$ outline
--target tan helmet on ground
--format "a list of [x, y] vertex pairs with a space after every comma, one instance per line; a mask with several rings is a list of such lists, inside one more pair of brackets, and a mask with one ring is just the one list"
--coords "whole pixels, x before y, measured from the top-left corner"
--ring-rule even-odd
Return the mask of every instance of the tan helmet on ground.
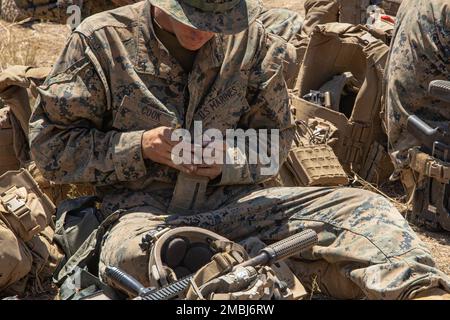
[[210, 261], [215, 254], [223, 251], [225, 246], [233, 246], [233, 252], [239, 252], [241, 256], [235, 259], [248, 259], [247, 253], [243, 247], [215, 233], [208, 230], [196, 227], [179, 227], [172, 229], [168, 228], [156, 230], [144, 237], [143, 243], [151, 243], [151, 249], [149, 263], [149, 277], [151, 286], [158, 287], [158, 288], [171, 283], [184, 277], [195, 273]]

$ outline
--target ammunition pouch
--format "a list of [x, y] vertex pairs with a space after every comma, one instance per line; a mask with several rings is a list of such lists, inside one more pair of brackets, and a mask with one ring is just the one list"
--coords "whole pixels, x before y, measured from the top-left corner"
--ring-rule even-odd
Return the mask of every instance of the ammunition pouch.
[[204, 206], [206, 199], [206, 190], [210, 179], [206, 177], [196, 176], [180, 172], [178, 175], [177, 180], [171, 201], [168, 210], [168, 214], [190, 215], [198, 213], [205, 209]]
[[295, 147], [290, 152], [286, 164], [294, 176], [296, 185], [305, 186], [328, 186], [345, 185], [349, 182], [347, 177], [331, 147], [325, 144], [321, 144], [317, 145], [312, 145]]
[[401, 179], [409, 196], [409, 201], [412, 205], [412, 211], [410, 219], [413, 223], [424, 226], [432, 230], [438, 230], [442, 228], [450, 232], [450, 163], [441, 161], [423, 152], [418, 148], [413, 148], [409, 150], [409, 168], [404, 170], [401, 175]]
[[331, 122], [318, 118], [314, 118], [306, 123], [303, 121], [296, 121], [296, 133], [292, 147], [285, 162], [276, 176], [270, 180], [264, 183], [266, 187], [276, 187], [283, 186], [287, 187], [302, 186], [340, 186], [349, 184], [348, 175], [344, 170], [332, 147], [333, 144], [336, 139], [337, 128]]

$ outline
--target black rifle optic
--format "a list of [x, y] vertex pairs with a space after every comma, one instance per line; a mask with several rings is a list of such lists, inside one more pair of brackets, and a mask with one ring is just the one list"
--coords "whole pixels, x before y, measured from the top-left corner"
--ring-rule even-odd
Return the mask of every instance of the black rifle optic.
[[[105, 273], [108, 279], [113, 282], [116, 287], [138, 300], [166, 300], [175, 298], [184, 293], [188, 287], [194, 275], [191, 275], [159, 289], [151, 288], [146, 288], [134, 278], [118, 268], [112, 267], [107, 267]], [[266, 247], [256, 256], [238, 265], [242, 267], [251, 266], [255, 267], [272, 264], [283, 260], [309, 249], [318, 242], [318, 237], [315, 231], [309, 229], [297, 234], [296, 234]]]

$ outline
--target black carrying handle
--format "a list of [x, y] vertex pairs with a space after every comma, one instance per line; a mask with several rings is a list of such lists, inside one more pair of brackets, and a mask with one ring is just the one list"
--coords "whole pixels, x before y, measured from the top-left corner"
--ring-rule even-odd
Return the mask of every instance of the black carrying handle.
[[[421, 143], [429, 150], [433, 150], [436, 141], [450, 146], [450, 133], [444, 131], [444, 129], [439, 127], [435, 128], [430, 127], [428, 124], [415, 115], [410, 115], [407, 120], [407, 131], [410, 133]], [[429, 83], [428, 93], [434, 98], [450, 103], [450, 81], [438, 80], [434, 80]]]

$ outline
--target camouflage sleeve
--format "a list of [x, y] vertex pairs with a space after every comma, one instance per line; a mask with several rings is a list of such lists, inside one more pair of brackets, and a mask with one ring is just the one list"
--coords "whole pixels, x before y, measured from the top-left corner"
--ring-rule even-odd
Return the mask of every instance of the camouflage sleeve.
[[[259, 57], [250, 72], [249, 85], [247, 89], [247, 99], [251, 109], [240, 119], [239, 128], [246, 130], [255, 128], [258, 139], [258, 148], [260, 152], [262, 146], [267, 145], [268, 154], [271, 160], [270, 164], [258, 157], [256, 161], [248, 161], [253, 157], [248, 153], [255, 151], [247, 140], [245, 151], [238, 148], [226, 151], [244, 160], [245, 164], [226, 164], [223, 170], [221, 184], [257, 184], [269, 179], [278, 173], [279, 168], [286, 159], [292, 144], [294, 134], [293, 119], [290, 110], [289, 97], [283, 73], [283, 61], [287, 44], [277, 36], [267, 34], [267, 39], [260, 51]], [[267, 142], [264, 138], [264, 133], [258, 129], [267, 129]], [[270, 130], [275, 128], [277, 135]], [[261, 152], [257, 153], [261, 157]]]
[[62, 183], [91, 183], [99, 185], [111, 184], [115, 182], [134, 180], [146, 175], [146, 168], [141, 149], [141, 140], [143, 131], [127, 132], [107, 131], [102, 130], [104, 123], [111, 115], [108, 107], [106, 86], [99, 75], [103, 72], [97, 60], [85, 53], [89, 51], [87, 40], [74, 32], [70, 39], [52, 72], [43, 85], [38, 88], [39, 96], [33, 113], [30, 120], [30, 144], [32, 156], [45, 177], [55, 182]]
[[390, 152], [397, 168], [407, 165], [408, 149], [420, 143], [407, 131], [406, 126], [408, 116], [414, 114], [418, 116], [433, 127], [440, 125], [446, 126], [450, 117], [450, 109], [446, 103], [433, 98], [428, 93], [429, 82], [433, 80], [450, 80], [450, 8], [447, 0], [438, 0], [434, 1], [420, 0], [416, 1], [408, 0], [403, 2], [399, 10], [398, 23], [392, 43], [385, 74], [386, 80], [386, 119]]

